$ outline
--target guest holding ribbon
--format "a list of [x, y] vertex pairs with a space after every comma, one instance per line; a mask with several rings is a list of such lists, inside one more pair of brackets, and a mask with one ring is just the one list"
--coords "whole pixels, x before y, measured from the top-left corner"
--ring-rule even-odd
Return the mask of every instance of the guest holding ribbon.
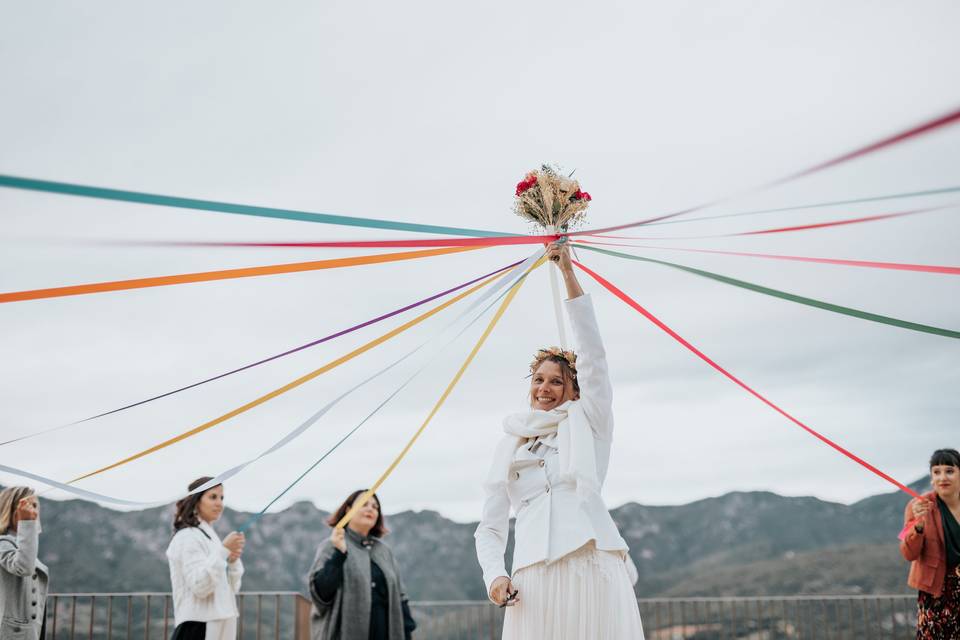
[[14, 486], [0, 491], [0, 570], [0, 639], [45, 640], [45, 607], [50, 570], [38, 559], [38, 550], [40, 527], [38, 498], [30, 487]]
[[954, 449], [939, 449], [933, 453], [929, 465], [933, 490], [919, 499], [914, 499], [907, 505], [904, 516], [905, 528], [901, 536], [900, 549], [904, 558], [911, 562], [908, 585], [918, 590], [917, 640], [943, 640], [960, 638], [960, 452]]
[[[173, 640], [235, 640], [237, 636], [237, 617], [236, 595], [240, 589], [244, 569], [241, 559], [246, 539], [242, 533], [232, 532], [221, 541], [212, 525], [221, 517], [224, 507], [224, 490], [222, 485], [215, 485], [201, 492], [194, 493], [177, 502], [173, 526], [175, 533], [166, 551], [170, 567], [175, 621]], [[212, 478], [202, 477], [190, 483], [188, 490], [193, 491], [208, 483]]]
[[[559, 265], [569, 298], [565, 304], [580, 354], [554, 347], [539, 350], [530, 364], [529, 410], [507, 416], [503, 424], [506, 433], [495, 450], [492, 466], [484, 484], [486, 496], [480, 524], [475, 533], [477, 554], [490, 600], [507, 608], [502, 640], [549, 638], [553, 640], [634, 640], [643, 638], [641, 619], [628, 568], [628, 549], [599, 494], [607, 472], [613, 439], [612, 391], [605, 355], [590, 297], [584, 294], [576, 278], [566, 244], [553, 243], [546, 254]], [[516, 516], [512, 578], [505, 570], [504, 560], [511, 507]], [[551, 310], [544, 307], [539, 321], [545, 330], [553, 324]]]
[[311, 622], [312, 640], [410, 640], [416, 625], [412, 617], [397, 563], [391, 550], [381, 539], [387, 532], [379, 499], [374, 493], [343, 529], [335, 526], [345, 516], [365, 490], [352, 492], [326, 523], [334, 528], [329, 538], [320, 545], [308, 578], [311, 597], [314, 605]]

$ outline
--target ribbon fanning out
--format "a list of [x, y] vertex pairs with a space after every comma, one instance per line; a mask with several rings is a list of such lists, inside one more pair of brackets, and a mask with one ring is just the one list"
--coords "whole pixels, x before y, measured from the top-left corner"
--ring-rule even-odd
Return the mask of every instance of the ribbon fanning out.
[[946, 205], [881, 214], [799, 225], [762, 229], [758, 230], [723, 234], [688, 236], [633, 236], [599, 235], [588, 237], [635, 240], [683, 240], [706, 239], [777, 234], [812, 230], [872, 222], [937, 211], [957, 206], [957, 202]]
[[323, 337], [260, 360], [176, 389], [82, 419], [12, 439], [0, 442], [1, 446], [37, 437], [149, 403], [226, 377], [304, 350], [374, 324], [412, 309], [469, 286], [487, 278], [517, 266], [523, 261], [519, 261], [512, 264], [428, 297], [424, 299]]
[[301, 435], [344, 398], [393, 368], [444, 335], [464, 318], [470, 315], [493, 298], [495, 299], [476, 317], [481, 317], [498, 298], [493, 297], [505, 286], [516, 282], [529, 271], [528, 267], [543, 253], [537, 252], [520, 265], [512, 270], [508, 278], [502, 279], [486, 291], [455, 319], [420, 345], [389, 365], [367, 378], [339, 396], [259, 455], [216, 475], [212, 480], [192, 491], [180, 493], [165, 499], [150, 502], [132, 501], [89, 491], [24, 470], [0, 464], [0, 470], [15, 475], [33, 480], [82, 498], [104, 503], [143, 508], [168, 504], [188, 495], [202, 492], [233, 477], [255, 462], [287, 445]]
[[868, 145], [854, 150], [795, 173], [768, 184], [767, 187], [777, 186], [821, 171], [886, 148], [944, 127], [960, 123], [960, 107], [952, 111], [903, 131], [897, 133]]
[[910, 330], [932, 334], [956, 339], [960, 339], [960, 331], [951, 330], [912, 322], [826, 302], [793, 294], [753, 283], [683, 265], [585, 245], [579, 245], [584, 249], [612, 256], [661, 265], [673, 268], [730, 285], [785, 300], [860, 319], [884, 324]]
[[[447, 386], [421, 425], [398, 455], [370, 488], [355, 500], [353, 505], [335, 526], [342, 529], [352, 518], [355, 514], [380, 487], [397, 467], [421, 435], [444, 403], [460, 380], [471, 363], [518, 292], [523, 283], [522, 280], [511, 288], [481, 336], [454, 377]], [[527, 274], [545, 263], [545, 258], [541, 258], [528, 269]]]
[[478, 284], [394, 329], [311, 372], [304, 375], [281, 387], [209, 421], [150, 447], [105, 466], [72, 479], [71, 483], [100, 474], [156, 452], [207, 430], [254, 408], [291, 390], [345, 363], [394, 337], [429, 318], [466, 297], [495, 280], [501, 278], [504, 274], [498, 274]]
[[916, 137], [960, 122], [960, 108], [948, 113], [860, 148], [815, 165], [782, 178], [748, 190], [744, 192], [731, 195], [678, 211], [634, 222], [598, 229], [579, 231], [569, 235], [589, 235], [636, 227], [671, 219], [729, 201], [735, 198], [759, 192], [808, 176], [826, 169], [875, 152]]
[[905, 485], [858, 456], [808, 426], [758, 392], [714, 361], [670, 328], [651, 313], [606, 279], [582, 264], [575, 261], [576, 266], [589, 275], [611, 293], [638, 312], [710, 366], [772, 409], [805, 431], [845, 456], [913, 497], [920, 497], [917, 493]]
[[223, 270], [87, 284], [5, 293], [0, 293], [0, 303], [68, 296], [210, 281], [301, 272], [373, 264], [387, 263], [480, 249], [484, 247], [451, 247], [416, 251], [360, 256], [314, 261]]
[[833, 201], [825, 201], [816, 203], [775, 208], [761, 209], [689, 218], [651, 223], [646, 226], [654, 226], [684, 224], [700, 221], [721, 219], [790, 211], [794, 211], [873, 202], [896, 199], [902, 199], [960, 192], [960, 185], [942, 188], [865, 197]]
[[594, 245], [630, 247], [723, 255], [791, 261], [795, 261], [857, 267], [935, 273], [951, 275], [960, 275], [960, 267], [952, 266], [884, 262], [811, 257], [715, 250], [615, 243], [580, 240], [579, 243]]
[[41, 180], [0, 174], [0, 187], [135, 203], [205, 211], [346, 226], [439, 234], [483, 237], [508, 236], [512, 234], [482, 230], [336, 215], [211, 201], [97, 187]]
[[[435, 362], [437, 357], [479, 320], [495, 304], [507, 293], [504, 292], [494, 299], [462, 329], [400, 385], [386, 397], [365, 417], [326, 451], [292, 482], [273, 498], [258, 512], [252, 515], [237, 531], [245, 532], [251, 527], [278, 501], [304, 479], [328, 457], [354, 435], [372, 418], [415, 379]], [[527, 273], [522, 273], [518, 281], [526, 278]], [[484, 298], [476, 302], [482, 303], [488, 295], [484, 293]]]
[[136, 246], [169, 247], [235, 248], [239, 247], [248, 248], [396, 248], [441, 247], [457, 246], [464, 247], [483, 247], [537, 244], [547, 244], [559, 239], [560, 235], [509, 236], [484, 238], [424, 238], [399, 240], [305, 241], [261, 242], [219, 242], [197, 241], [140, 241], [131, 243], [125, 242], [113, 242], [109, 244], [132, 244]]

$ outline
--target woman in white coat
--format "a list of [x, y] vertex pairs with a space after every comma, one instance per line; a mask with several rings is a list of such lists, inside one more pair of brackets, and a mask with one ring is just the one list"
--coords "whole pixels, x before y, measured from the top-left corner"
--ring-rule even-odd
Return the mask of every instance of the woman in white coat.
[[[627, 548], [600, 495], [610, 456], [613, 432], [612, 393], [604, 351], [589, 295], [584, 295], [574, 273], [566, 243], [549, 246], [548, 257], [559, 265], [567, 290], [566, 308], [580, 354], [554, 348], [538, 350], [531, 367], [530, 410], [505, 417], [503, 425], [506, 434], [495, 450], [493, 463], [483, 487], [486, 495], [482, 518], [475, 535], [477, 553], [490, 600], [507, 607], [502, 640], [552, 639], [634, 640], [643, 638], [642, 624], [628, 569]], [[512, 579], [506, 574], [504, 560], [511, 507], [516, 516]]]
[[30, 487], [14, 486], [0, 491], [0, 640], [45, 640], [45, 608], [48, 586], [49, 570], [38, 558], [40, 526], [38, 498]]
[[[172, 640], [235, 640], [237, 636], [237, 616], [236, 595], [240, 590], [243, 565], [241, 561], [245, 541], [243, 533], [231, 532], [222, 542], [212, 525], [223, 514], [223, 485], [216, 485], [203, 492], [190, 495], [177, 503], [173, 526], [175, 533], [166, 552], [170, 567], [175, 623]], [[187, 489], [191, 491], [210, 481], [211, 477], [202, 477], [191, 483]]]

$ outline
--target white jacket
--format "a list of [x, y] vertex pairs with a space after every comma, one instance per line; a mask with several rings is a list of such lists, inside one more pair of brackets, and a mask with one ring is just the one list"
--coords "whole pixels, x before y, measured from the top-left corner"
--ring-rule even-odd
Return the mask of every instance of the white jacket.
[[34, 640], [40, 636], [45, 615], [49, 574], [49, 570], [37, 557], [39, 541], [40, 520], [20, 520], [15, 533], [9, 532], [0, 536], [0, 640], [16, 639], [23, 640]]
[[627, 553], [628, 549], [599, 494], [608, 469], [613, 430], [612, 392], [604, 350], [589, 295], [583, 295], [565, 302], [577, 347], [577, 377], [580, 388], [580, 400], [565, 403], [568, 412], [588, 421], [594, 442], [598, 491], [578, 491], [573, 481], [560, 476], [558, 437], [546, 437], [539, 440], [549, 449], [543, 458], [530, 452], [526, 445], [518, 448], [511, 464], [508, 477], [502, 482], [487, 482], [484, 487], [486, 495], [482, 517], [475, 533], [476, 548], [488, 594], [494, 579], [507, 575], [504, 562], [511, 507], [516, 516], [513, 571], [544, 561], [550, 563], [594, 540], [598, 549]]
[[243, 567], [241, 559], [228, 563], [229, 553], [214, 530], [208, 523], [202, 521], [198, 527], [186, 527], [176, 532], [166, 551], [170, 569], [175, 622], [176, 626], [186, 621], [209, 622], [238, 616], [235, 594], [240, 590]]

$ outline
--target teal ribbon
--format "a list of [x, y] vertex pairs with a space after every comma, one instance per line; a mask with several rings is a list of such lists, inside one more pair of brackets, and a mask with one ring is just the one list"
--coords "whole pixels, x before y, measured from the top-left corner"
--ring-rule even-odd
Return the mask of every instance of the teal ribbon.
[[494, 237], [509, 236], [514, 234], [491, 231], [366, 218], [228, 203], [105, 188], [25, 178], [0, 174], [0, 187], [135, 203], [244, 215], [347, 226], [438, 234], [477, 237]]
[[938, 335], [960, 340], [960, 332], [912, 322], [868, 312], [797, 295], [714, 273], [678, 264], [585, 245], [577, 244], [579, 248], [618, 257], [666, 266], [747, 290], [832, 312], [910, 330]]

